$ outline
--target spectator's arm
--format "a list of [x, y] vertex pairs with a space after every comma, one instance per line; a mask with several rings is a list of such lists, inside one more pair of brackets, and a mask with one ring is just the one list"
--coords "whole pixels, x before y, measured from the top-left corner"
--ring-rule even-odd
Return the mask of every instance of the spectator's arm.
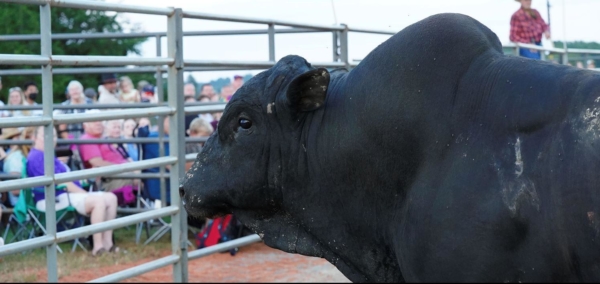
[[88, 160], [88, 161], [91, 166], [95, 168], [98, 167], [100, 167], [113, 165], [115, 164], [104, 160], [100, 157], [95, 157]]
[[511, 18], [510, 25], [510, 41], [513, 42], [522, 42], [522, 40], [519, 36], [518, 34], [519, 28], [519, 24], [517, 19], [514, 14]]
[[86, 191], [72, 182], [67, 182], [62, 184], [61, 184], [58, 186], [62, 185], [66, 186], [66, 191], [72, 193], [87, 193], [87, 191]]

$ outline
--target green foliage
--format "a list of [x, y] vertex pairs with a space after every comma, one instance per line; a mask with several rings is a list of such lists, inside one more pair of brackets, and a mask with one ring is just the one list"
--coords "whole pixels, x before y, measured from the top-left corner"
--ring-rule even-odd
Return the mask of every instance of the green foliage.
[[[64, 33], [118, 33], [127, 32], [123, 26], [129, 22], [118, 19], [119, 14], [110, 12], [59, 8], [51, 8], [51, 29], [53, 34]], [[85, 40], [77, 39], [53, 40], [52, 51], [53, 55], [101, 55], [124, 56], [130, 53], [140, 54], [139, 46], [146, 38], [122, 39], [108, 38], [110, 39], [93, 39]], [[23, 5], [0, 3], [0, 34], [6, 35], [29, 34], [40, 34], [39, 7], [35, 5]], [[66, 87], [70, 80], [79, 80], [86, 88], [91, 87], [97, 90], [100, 74], [74, 74], [72, 75], [53, 75], [54, 102], [60, 102], [65, 99], [64, 95]], [[3, 41], [0, 45], [0, 54], [40, 54], [40, 40], [30, 40], [28, 41]], [[6, 89], [15, 86], [22, 86], [25, 81], [34, 81], [41, 87], [41, 76], [37, 75], [27, 76], [2, 76], [3, 91], [0, 95], [0, 99], [6, 99]], [[135, 84], [140, 80], [146, 80], [155, 85], [154, 74], [137, 74], [117, 74], [130, 76]], [[39, 68], [34, 66], [8, 66], [0, 65], [0, 70]], [[139, 26], [134, 26], [129, 30], [136, 33], [140, 30]], [[74, 66], [61, 66], [60, 68], [68, 68]], [[40, 95], [37, 101], [41, 101]]]

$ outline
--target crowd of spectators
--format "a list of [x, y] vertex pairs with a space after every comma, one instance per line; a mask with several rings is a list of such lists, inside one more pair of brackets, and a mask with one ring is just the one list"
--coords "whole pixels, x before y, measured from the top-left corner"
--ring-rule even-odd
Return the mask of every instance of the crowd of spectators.
[[[137, 143], [133, 140], [137, 137], [159, 137], [158, 116], [136, 119], [117, 119], [106, 121], [61, 124], [55, 127], [54, 138], [64, 140], [54, 148], [57, 157], [54, 162], [56, 173], [101, 167], [160, 157], [158, 143]], [[153, 178], [143, 179], [100, 177], [89, 180], [89, 184], [78, 181], [57, 185], [56, 192], [57, 210], [68, 205], [75, 207], [78, 213], [89, 218], [92, 224], [115, 218], [117, 206], [127, 206], [135, 203], [137, 191], [150, 200], [150, 204], [159, 203], [160, 197], [160, 180]], [[92, 114], [107, 110], [94, 106], [98, 104], [111, 104], [118, 110], [120, 105], [134, 103], [159, 103], [157, 88], [146, 81], [141, 81], [136, 84], [127, 76], [118, 77], [114, 74], [102, 74], [98, 86], [84, 86], [77, 80], [70, 81], [65, 90], [66, 99], [60, 106], [74, 106], [75, 108], [62, 107], [54, 109], [54, 114], [88, 113]], [[0, 128], [0, 140], [5, 142], [0, 147], [0, 172], [21, 177], [25, 176], [30, 177], [44, 175], [43, 157], [44, 147], [43, 127]], [[26, 82], [20, 87], [11, 87], [4, 95], [0, 77], [0, 118], [13, 117], [42, 116], [42, 109], [28, 109], [12, 110], [3, 108], [4, 104], [1, 99], [6, 98], [6, 105], [37, 105], [40, 98], [38, 86], [33, 82]], [[231, 84], [222, 88], [219, 95], [211, 84], [201, 84], [197, 93], [195, 84], [189, 83], [184, 85], [184, 100], [186, 104], [198, 102], [228, 102], [233, 94], [243, 83], [242, 76], [235, 76]], [[221, 112], [200, 114], [190, 114], [185, 117], [185, 137], [206, 138], [213, 133], [221, 116]], [[93, 255], [115, 250], [112, 241], [112, 232], [107, 231], [93, 236]], [[19, 199], [20, 189], [0, 195], [0, 221], [2, 221], [2, 207], [7, 208], [14, 207]], [[36, 208], [41, 211], [46, 211], [43, 187], [24, 190], [32, 190]], [[204, 142], [190, 142], [185, 145], [186, 154], [200, 152]], [[169, 119], [167, 115], [163, 120], [163, 136], [166, 142], [169, 134]], [[98, 139], [132, 139], [131, 142], [115, 143], [98, 143]], [[32, 143], [10, 145], [6, 140], [30, 140]], [[130, 173], [158, 173], [160, 168], [152, 168]], [[67, 140], [85, 140], [94, 139], [88, 144], [75, 143], [70, 145]], [[170, 202], [168, 174], [166, 175], [167, 203]], [[164, 156], [169, 155], [169, 145], [164, 143]], [[171, 167], [166, 166], [164, 171], [169, 172]], [[186, 168], [190, 167], [192, 163], [186, 163]], [[0, 237], [0, 246], [3, 241]]]

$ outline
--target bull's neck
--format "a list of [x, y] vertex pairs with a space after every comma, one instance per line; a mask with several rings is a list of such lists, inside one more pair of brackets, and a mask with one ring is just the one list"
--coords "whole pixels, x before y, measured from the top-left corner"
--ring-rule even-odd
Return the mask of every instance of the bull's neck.
[[[378, 263], [386, 263], [395, 258], [392, 249], [385, 246], [388, 233], [382, 224], [386, 224], [391, 218], [391, 210], [384, 210], [390, 198], [377, 189], [378, 175], [366, 176], [362, 174], [370, 171], [370, 160], [367, 156], [369, 151], [361, 151], [372, 146], [362, 142], [365, 138], [362, 132], [364, 116], [357, 115], [355, 102], [361, 98], [351, 98], [354, 94], [347, 86], [347, 74], [339, 74], [331, 78], [324, 107], [305, 116], [303, 121], [301, 134], [290, 159], [300, 158], [290, 163], [298, 166], [294, 171], [298, 174], [284, 186], [289, 189], [284, 193], [291, 200], [304, 200], [309, 202], [291, 202], [286, 207], [305, 231], [314, 238], [320, 248], [327, 252], [323, 254], [330, 261], [338, 259], [343, 267], [353, 271], [357, 278], [352, 281], [396, 280], [398, 276], [392, 271], [373, 264]], [[387, 271], [356, 270], [357, 267], [370, 267], [370, 269], [382, 269]]]

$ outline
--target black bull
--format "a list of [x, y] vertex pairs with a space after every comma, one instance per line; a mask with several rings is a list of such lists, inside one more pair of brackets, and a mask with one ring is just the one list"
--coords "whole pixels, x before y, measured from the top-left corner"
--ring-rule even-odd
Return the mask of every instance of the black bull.
[[371, 281], [600, 281], [600, 75], [592, 71], [505, 55], [495, 34], [471, 17], [455, 14], [442, 14], [430, 17], [406, 28], [377, 47], [351, 72], [330, 72], [314, 68], [301, 57], [288, 55], [270, 69], [257, 75], [237, 91], [225, 109], [217, 130], [210, 138], [187, 175], [180, 189], [186, 209], [193, 217], [204, 218], [232, 212], [263, 238], [267, 245], [288, 252], [325, 258], [354, 282]]

